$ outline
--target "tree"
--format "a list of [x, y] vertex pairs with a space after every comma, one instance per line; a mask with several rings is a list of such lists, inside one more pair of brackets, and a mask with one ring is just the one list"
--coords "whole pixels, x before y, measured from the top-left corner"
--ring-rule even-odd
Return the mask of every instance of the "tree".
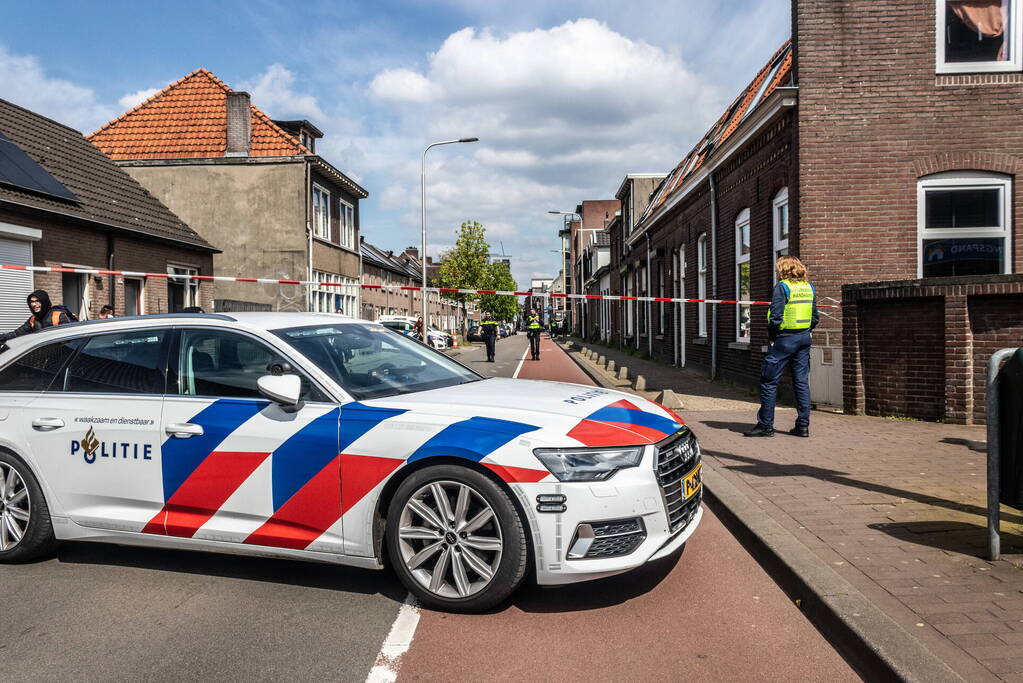
[[[491, 249], [485, 238], [486, 227], [475, 221], [465, 221], [460, 227], [455, 246], [440, 256], [442, 260], [437, 284], [442, 288], [477, 289], [488, 289], [484, 285], [488, 280], [489, 268], [488, 258]], [[444, 294], [446, 298], [460, 302], [463, 314], [462, 319], [466, 320], [466, 302], [480, 299], [478, 294]]]
[[[509, 322], [513, 321], [519, 310], [517, 297], [506, 295], [481, 295], [479, 301], [480, 309], [491, 313], [495, 319]], [[516, 291], [517, 285], [506, 263], [500, 262], [488, 263], [486, 283], [481, 289], [503, 291]]]

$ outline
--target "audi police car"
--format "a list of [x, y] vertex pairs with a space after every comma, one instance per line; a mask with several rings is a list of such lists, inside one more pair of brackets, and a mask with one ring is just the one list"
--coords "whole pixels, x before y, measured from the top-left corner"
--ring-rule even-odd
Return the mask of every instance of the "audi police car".
[[388, 561], [409, 590], [427, 605], [456, 611], [484, 610], [512, 594], [530, 569], [539, 584], [563, 584], [613, 575], [673, 553], [684, 544], [702, 519], [698, 441], [676, 414], [656, 404], [608, 389], [553, 382], [484, 378], [450, 358], [381, 325], [327, 314], [234, 313], [148, 316], [69, 324], [14, 339], [0, 356], [0, 562], [20, 562], [43, 553], [57, 540], [70, 539], [283, 557], [376, 568]]

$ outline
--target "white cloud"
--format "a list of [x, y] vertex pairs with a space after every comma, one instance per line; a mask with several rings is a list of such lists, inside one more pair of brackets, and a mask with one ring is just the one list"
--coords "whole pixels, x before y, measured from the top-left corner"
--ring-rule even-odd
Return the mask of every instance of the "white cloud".
[[0, 45], [0, 91], [4, 99], [84, 132], [89, 132], [115, 117], [119, 112], [114, 108], [100, 103], [93, 89], [80, 86], [61, 78], [49, 76], [35, 56], [11, 54], [4, 46]]
[[237, 89], [250, 92], [252, 103], [275, 118], [295, 117], [321, 121], [326, 118], [314, 96], [297, 92], [294, 87], [296, 78], [294, 73], [281, 64], [276, 63], [271, 65], [261, 74], [253, 79], [240, 82]]
[[162, 88], [147, 88], [122, 96], [118, 101], [118, 105], [126, 111], [132, 109], [162, 90]]
[[422, 75], [408, 69], [387, 69], [374, 77], [369, 87], [372, 95], [378, 99], [399, 102], [426, 102], [434, 98], [436, 94], [435, 89], [429, 80]]

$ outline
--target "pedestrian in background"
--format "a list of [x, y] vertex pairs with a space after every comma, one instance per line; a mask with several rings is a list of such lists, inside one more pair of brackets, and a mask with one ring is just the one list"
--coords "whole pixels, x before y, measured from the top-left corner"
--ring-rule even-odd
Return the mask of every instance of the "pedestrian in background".
[[40, 289], [32, 292], [27, 298], [27, 304], [31, 314], [26, 322], [14, 330], [4, 334], [0, 334], [0, 345], [10, 339], [50, 327], [77, 321], [77, 317], [68, 309], [62, 305], [53, 305], [47, 292]]
[[99, 312], [98, 318], [102, 319], [115, 318], [113, 307], [108, 304], [102, 306]]
[[768, 314], [768, 337], [770, 346], [762, 364], [760, 384], [761, 404], [755, 428], [744, 433], [749, 437], [772, 437], [774, 433], [774, 419], [778, 384], [787, 366], [790, 367], [797, 414], [794, 428], [788, 432], [794, 436], [809, 437], [810, 394], [808, 382], [810, 358], [811, 332], [819, 321], [815, 290], [809, 282], [806, 267], [797, 257], [780, 256], [776, 264], [778, 282], [775, 286]]
[[425, 342], [426, 338], [424, 334], [424, 326], [423, 319], [420, 315], [416, 321], [413, 328], [414, 335], [420, 340]]
[[486, 346], [487, 362], [494, 362], [496, 351], [496, 345], [498, 325], [498, 321], [494, 319], [490, 312], [484, 312], [484, 316], [481, 322], [482, 337]]
[[527, 334], [529, 341], [532, 360], [536, 361], [540, 360], [540, 338], [542, 327], [539, 317], [535, 309], [530, 309], [527, 319]]

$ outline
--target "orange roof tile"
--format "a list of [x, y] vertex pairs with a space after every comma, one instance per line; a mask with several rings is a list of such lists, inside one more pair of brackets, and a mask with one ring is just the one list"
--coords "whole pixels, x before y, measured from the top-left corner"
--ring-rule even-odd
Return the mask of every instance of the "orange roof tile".
[[[207, 69], [199, 68], [86, 137], [112, 159], [154, 159], [224, 157], [227, 144], [227, 94], [232, 90]], [[251, 156], [286, 156], [309, 154], [308, 150], [297, 140], [275, 124], [257, 106], [251, 105]]]

